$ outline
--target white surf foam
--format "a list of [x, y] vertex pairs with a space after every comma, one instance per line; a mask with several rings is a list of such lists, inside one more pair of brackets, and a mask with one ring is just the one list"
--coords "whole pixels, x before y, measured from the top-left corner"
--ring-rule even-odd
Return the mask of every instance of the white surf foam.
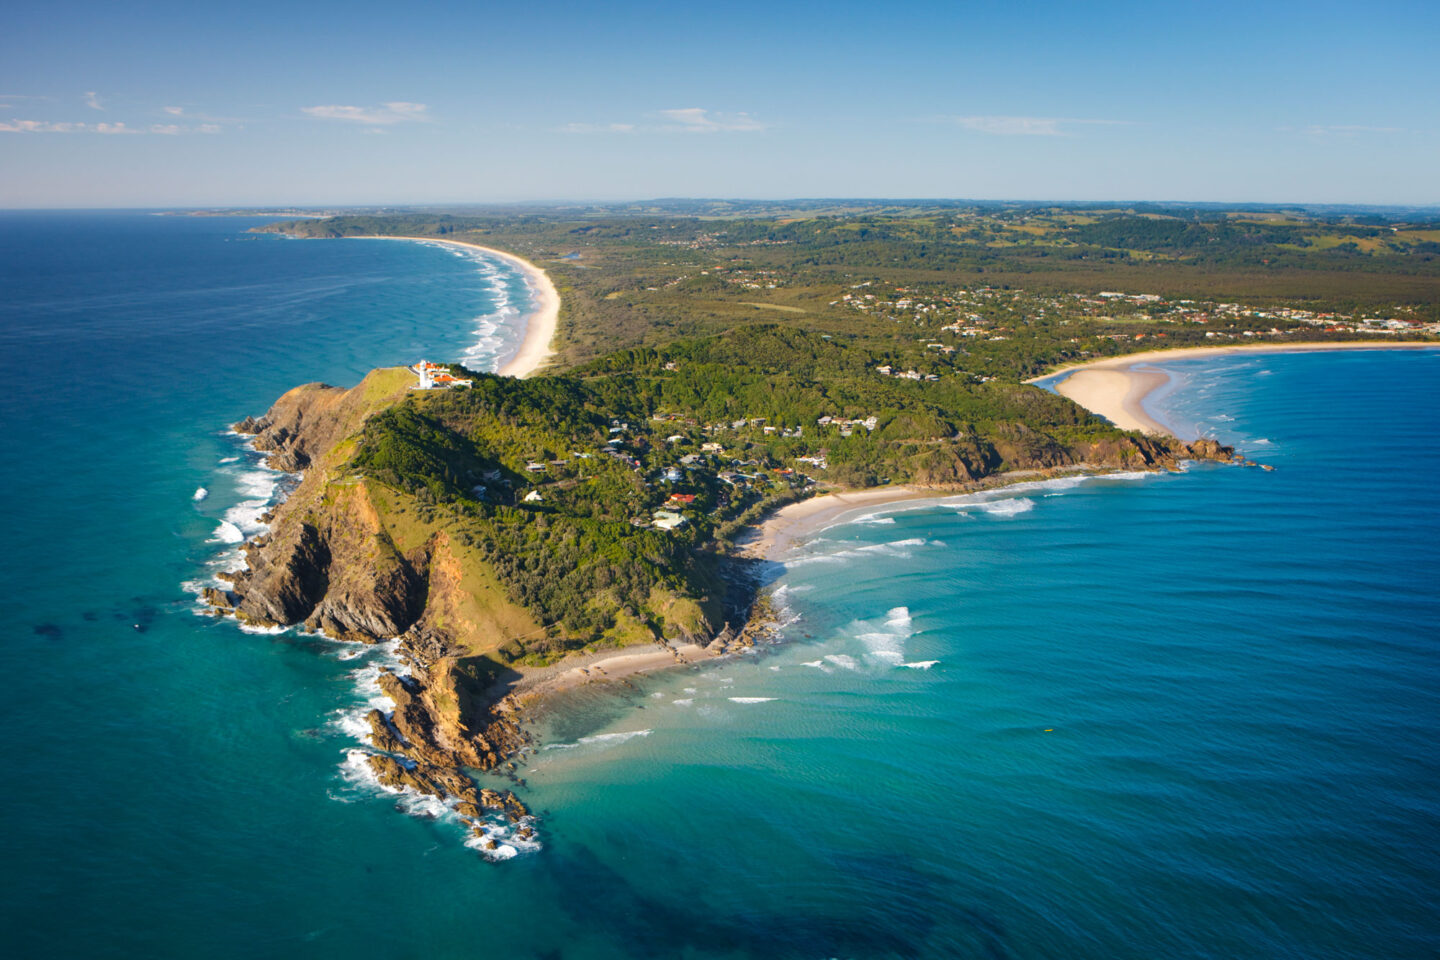
[[928, 670], [940, 662], [939, 660], [927, 660], [923, 661], [917, 661], [898, 664], [901, 668]]
[[648, 737], [653, 731], [649, 729], [600, 734], [579, 738], [577, 744], [616, 744], [640, 737]]
[[474, 850], [486, 859], [495, 862], [509, 861], [520, 855], [532, 853], [543, 848], [537, 834], [533, 832], [528, 839], [520, 837], [520, 829], [527, 827], [534, 831], [534, 820], [529, 816], [512, 825], [501, 816], [492, 816], [480, 825], [485, 833], [483, 837], [471, 837], [463, 844], [468, 848]]
[[1018, 498], [994, 501], [975, 504], [972, 508], [993, 516], [1004, 517], [1012, 517], [1032, 510], [1035, 505], [1034, 500], [1023, 498]]
[[769, 697], [729, 697], [728, 699], [732, 702], [740, 704], [754, 704], [774, 701], [777, 698]]
[[[1008, 485], [1003, 488], [984, 492], [891, 504], [861, 515], [844, 519], [821, 532], [853, 524], [868, 525], [894, 522], [896, 515], [912, 512], [945, 508], [963, 512], [977, 511], [994, 516], [1014, 516], [1033, 509], [1034, 504], [1025, 494], [1054, 495], [1098, 480], [1137, 480], [1157, 475], [1147, 470], [1121, 473], [1099, 474], [1077, 474]], [[814, 562], [814, 558], [802, 557], [800, 562]], [[848, 559], [842, 554], [832, 554], [827, 556]]]
[[[454, 798], [442, 799], [406, 788], [398, 788], [381, 783], [369, 763], [370, 751], [352, 748], [347, 750], [339, 766], [341, 778], [345, 781], [350, 795], [330, 793], [333, 800], [348, 803], [356, 802], [354, 794], [391, 797], [401, 812], [418, 818], [438, 821], [461, 827], [469, 834], [476, 825], [484, 831], [484, 837], [469, 836], [463, 843], [491, 861], [509, 860], [520, 854], [533, 852], [542, 848], [533, 817], [525, 817], [513, 825], [501, 812], [492, 813], [478, 823], [461, 816], [456, 810], [457, 802]], [[519, 829], [528, 827], [532, 832], [528, 838], [519, 837]]]
[[197, 487], [197, 488], [192, 496], [192, 500], [198, 502], [205, 500], [209, 495], [209, 491], [203, 486]]
[[399, 639], [393, 639], [380, 644], [366, 646], [337, 641], [341, 646], [339, 656], [346, 660], [363, 659], [362, 663], [351, 670], [349, 676], [353, 684], [355, 698], [350, 705], [333, 711], [328, 725], [345, 735], [363, 743], [370, 744], [372, 731], [367, 718], [371, 709], [379, 709], [388, 719], [396, 705], [380, 688], [379, 679], [383, 669], [402, 677], [409, 675], [398, 654]]
[[[507, 262], [484, 251], [433, 244], [424, 244], [445, 249], [453, 255], [474, 264], [488, 291], [492, 304], [490, 311], [471, 320], [474, 341], [461, 352], [461, 363], [472, 369], [494, 371], [518, 334], [518, 320], [523, 316], [521, 306], [514, 302], [511, 283], [517, 276]], [[534, 303], [538, 299], [531, 285], [529, 276], [521, 272], [519, 276]]]
[[236, 624], [240, 630], [245, 633], [255, 635], [278, 635], [286, 633], [293, 628], [285, 626], [277, 626], [269, 627], [240, 623]]
[[[818, 553], [786, 559], [782, 561], [786, 567], [801, 567], [812, 564], [838, 564], [857, 559], [908, 559], [912, 557], [915, 549], [928, 546], [944, 547], [944, 542], [923, 538], [909, 538], [883, 543], [858, 546], [827, 553]], [[811, 546], [821, 543], [826, 541], [812, 541]]]
[[237, 544], [244, 541], [245, 535], [236, 524], [228, 520], [222, 520], [211, 537], [206, 542], [211, 543], [218, 543]]
[[877, 625], [872, 621], [858, 621], [853, 625], [858, 639], [864, 644], [868, 658], [897, 665], [903, 661], [905, 643], [913, 633], [913, 621], [908, 607], [900, 606], [888, 610], [883, 621]]
[[236, 486], [239, 493], [248, 499], [270, 499], [274, 494], [278, 484], [286, 474], [261, 466], [238, 472], [236, 476]]

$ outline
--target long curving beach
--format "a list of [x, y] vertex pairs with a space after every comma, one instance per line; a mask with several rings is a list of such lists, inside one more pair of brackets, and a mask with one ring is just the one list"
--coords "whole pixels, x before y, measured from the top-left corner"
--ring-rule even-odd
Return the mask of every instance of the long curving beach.
[[475, 249], [504, 260], [523, 272], [535, 296], [535, 309], [525, 317], [525, 335], [517, 352], [496, 371], [501, 375], [524, 378], [532, 375], [548, 363], [555, 353], [553, 342], [557, 330], [560, 305], [559, 295], [547, 272], [528, 260], [506, 251], [469, 242], [431, 237], [359, 237], [358, 239], [401, 239]]
[[1032, 384], [1062, 374], [1069, 374], [1055, 386], [1057, 392], [1124, 429], [1159, 435], [1172, 435], [1171, 431], [1148, 414], [1143, 405], [1146, 397], [1170, 381], [1169, 373], [1158, 369], [1136, 369], [1158, 361], [1238, 354], [1262, 354], [1385, 349], [1435, 349], [1439, 345], [1432, 343], [1366, 341], [1338, 343], [1251, 344], [1149, 351], [1066, 366], [1026, 382]]

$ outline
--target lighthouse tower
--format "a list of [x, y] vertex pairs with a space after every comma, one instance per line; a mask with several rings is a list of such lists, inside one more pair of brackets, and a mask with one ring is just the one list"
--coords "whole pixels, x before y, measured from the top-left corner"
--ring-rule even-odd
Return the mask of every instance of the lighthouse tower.
[[429, 366], [428, 362], [422, 359], [417, 366], [417, 370], [419, 378], [418, 389], [424, 390], [433, 389], [433, 384], [430, 377]]

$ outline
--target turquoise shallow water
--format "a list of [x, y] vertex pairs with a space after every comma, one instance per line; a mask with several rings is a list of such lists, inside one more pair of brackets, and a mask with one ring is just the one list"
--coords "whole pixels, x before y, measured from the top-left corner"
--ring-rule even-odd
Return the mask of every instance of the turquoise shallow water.
[[[543, 849], [493, 864], [464, 847], [458, 825], [411, 815], [341, 770], [351, 740], [337, 721], [361, 701], [353, 662], [335, 645], [292, 636], [255, 636], [195, 617], [182, 582], [204, 574], [220, 519], [259, 482], [222, 426], [304, 379], [352, 383], [368, 366], [460, 354], [502, 296], [473, 262], [407, 243], [252, 240], [232, 221], [38, 214], [0, 220], [0, 338], [12, 392], [0, 423], [12, 460], [0, 587], [11, 600], [6, 730], [4, 930], [17, 955], [48, 956], [986, 957], [1431, 957], [1439, 950], [1438, 785], [1440, 536], [1430, 486], [1437, 467], [1436, 352], [1274, 356], [1170, 363], [1178, 384], [1155, 411], [1183, 428], [1233, 441], [1276, 472], [1223, 468], [1017, 489], [992, 498], [873, 512], [824, 532], [775, 574], [790, 642], [753, 657], [650, 678], [616, 695], [582, 690], [546, 722], [546, 743], [525, 769], [527, 801], [542, 813]], [[502, 295], [523, 303], [518, 277]]]

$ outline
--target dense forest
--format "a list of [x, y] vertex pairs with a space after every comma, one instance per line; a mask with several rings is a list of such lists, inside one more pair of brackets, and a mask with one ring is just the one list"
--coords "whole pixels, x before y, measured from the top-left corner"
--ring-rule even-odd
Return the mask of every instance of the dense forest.
[[[559, 629], [501, 651], [510, 658], [550, 656], [641, 624], [659, 636], [692, 629], [695, 617], [668, 625], [662, 609], [679, 599], [692, 601], [711, 625], [726, 617], [718, 564], [743, 524], [781, 502], [809, 495], [822, 485], [864, 487], [888, 483], [914, 483], [961, 489], [1012, 468], [1049, 469], [1077, 466], [1142, 467], [1171, 464], [1187, 450], [1176, 442], [1133, 437], [1053, 394], [1001, 380], [979, 383], [961, 375], [916, 382], [878, 374], [879, 359], [861, 343], [764, 324], [710, 337], [618, 351], [567, 372], [524, 380], [453, 369], [474, 381], [473, 387], [413, 394], [367, 420], [342, 475], [385, 487], [406, 501], [424, 524], [440, 522], [462, 546], [489, 565], [512, 599]], [[674, 527], [662, 529], [654, 521], [668, 515]]]

